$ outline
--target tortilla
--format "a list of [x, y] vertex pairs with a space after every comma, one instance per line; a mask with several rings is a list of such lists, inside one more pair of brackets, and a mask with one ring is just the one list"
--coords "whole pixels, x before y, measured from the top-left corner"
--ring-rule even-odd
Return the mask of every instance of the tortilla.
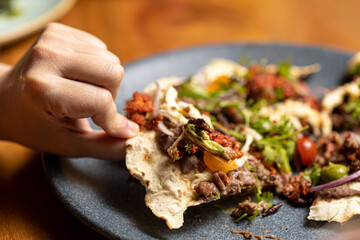
[[131, 175], [140, 181], [146, 188], [145, 203], [157, 217], [165, 219], [167, 225], [170, 229], [179, 228], [183, 225], [183, 215], [187, 207], [200, 204], [201, 202], [197, 197], [194, 187], [203, 181], [208, 181], [212, 179], [212, 174], [207, 171], [201, 173], [193, 171], [187, 174], [182, 173], [180, 166], [170, 159], [168, 155], [163, 153], [158, 147], [155, 138], [155, 131], [146, 131], [133, 138], [128, 140], [126, 144], [126, 165], [129, 170]]
[[[208, 181], [212, 179], [212, 174], [208, 170], [201, 173], [194, 170], [187, 174], [182, 173], [180, 166], [176, 163], [166, 154], [162, 152], [157, 144], [155, 130], [151, 131], [142, 131], [135, 137], [126, 141], [126, 165], [131, 175], [140, 181], [146, 188], [145, 204], [151, 209], [155, 216], [165, 219], [167, 224], [170, 229], [180, 228], [183, 224], [183, 215], [187, 207], [197, 205], [201, 203], [194, 188], [202, 181]], [[170, 84], [181, 82], [181, 78], [175, 78], [171, 77], [162, 79], [159, 83], [161, 103], [159, 110], [160, 114], [165, 116], [172, 122], [176, 124], [186, 124], [188, 119], [184, 116], [198, 118], [203, 118], [208, 124], [212, 124], [210, 120], [207, 116], [203, 115], [191, 104], [180, 101], [176, 102], [177, 92]], [[144, 92], [154, 94], [155, 90], [155, 83], [144, 89]], [[186, 107], [188, 111], [183, 111]]]
[[[354, 216], [360, 213], [360, 196], [354, 196], [338, 199], [332, 199], [331, 201], [327, 200], [315, 200], [310, 208], [308, 219], [310, 220], [323, 221], [329, 221], [327, 222], [335, 221], [340, 223], [344, 223]], [[353, 182], [348, 185], [352, 189], [360, 191], [360, 182]]]

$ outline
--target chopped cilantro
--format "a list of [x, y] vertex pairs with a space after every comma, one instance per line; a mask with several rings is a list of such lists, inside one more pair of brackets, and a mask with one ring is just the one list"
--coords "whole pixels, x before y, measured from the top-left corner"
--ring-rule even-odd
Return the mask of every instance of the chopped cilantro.
[[253, 199], [255, 203], [260, 203], [261, 201], [262, 190], [259, 183], [258, 178], [256, 178], [257, 182], [256, 187], [254, 190], [255, 194], [254, 192], [254, 197]]
[[275, 88], [275, 96], [276, 94], [275, 98], [275, 102], [278, 102], [284, 100], [284, 94], [282, 89], [280, 88]]
[[186, 142], [185, 149], [188, 154], [192, 153], [191, 152], [192, 147], [193, 149], [193, 143], [188, 142], [187, 144]]
[[240, 141], [244, 141], [246, 140], [244, 135], [239, 132], [234, 130], [228, 129], [216, 121], [216, 118], [213, 116], [211, 116], [211, 120], [213, 125], [222, 131], [234, 137], [238, 140]]
[[249, 214], [244, 213], [244, 214], [240, 216], [240, 217], [235, 220], [235, 222], [238, 222], [247, 216]]
[[256, 209], [254, 215], [250, 216], [247, 217], [247, 218], [251, 223], [258, 215], [259, 214], [258, 209]]
[[207, 92], [205, 88], [204, 88], [200, 85], [193, 82], [191, 78], [189, 80], [185, 82], [180, 85], [180, 89], [178, 91], [178, 97], [189, 97], [195, 99], [209, 99], [211, 98], [211, 94]]
[[292, 79], [291, 70], [291, 65], [292, 65], [290, 60], [282, 62], [281, 61], [278, 65], [278, 74], [283, 77], [288, 79]]
[[313, 168], [312, 166], [311, 172], [307, 170], [304, 171], [304, 173], [305, 177], [311, 181], [311, 185], [314, 186], [318, 185], [320, 183], [321, 179], [320, 175], [321, 171], [321, 168], [318, 167], [316, 163], [314, 163]]
[[262, 154], [266, 162], [271, 164], [275, 163], [281, 172], [287, 173], [291, 173], [292, 171], [290, 164], [290, 160], [294, 156], [296, 140], [294, 136], [308, 128], [306, 126], [298, 131], [285, 133], [285, 130], [282, 135], [272, 137], [271, 135], [262, 139], [262, 140], [255, 142], [261, 150], [262, 148]]
[[262, 202], [266, 202], [266, 203], [272, 200], [273, 198], [274, 197], [272, 192], [264, 192], [261, 199]]
[[357, 64], [353, 66], [348, 70], [348, 74], [353, 75], [360, 75], [360, 63]]
[[221, 198], [220, 192], [217, 192], [215, 198], [213, 199], [218, 200]]
[[360, 120], [360, 98], [356, 98], [351, 100], [345, 105], [345, 111], [350, 114], [352, 118], [356, 120]]

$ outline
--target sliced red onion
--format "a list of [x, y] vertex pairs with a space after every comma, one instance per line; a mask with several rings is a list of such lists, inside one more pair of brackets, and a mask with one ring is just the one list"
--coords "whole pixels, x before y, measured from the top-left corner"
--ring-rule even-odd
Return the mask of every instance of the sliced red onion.
[[346, 137], [353, 138], [360, 144], [360, 135], [354, 132], [349, 131], [345, 131], [341, 133], [340, 136], [344, 139], [348, 138]]
[[160, 101], [160, 86], [158, 82], [155, 82], [156, 88], [155, 94], [153, 100], [153, 117], [156, 117], [159, 111]]
[[172, 136], [175, 134], [169, 130], [165, 125], [162, 120], [158, 125], [159, 130], [161, 130], [164, 134]]
[[360, 170], [344, 178], [328, 183], [313, 187], [310, 188], [310, 192], [313, 192], [321, 190], [328, 188], [334, 187], [340, 185], [341, 185], [347, 182], [355, 179], [359, 177], [360, 177]]

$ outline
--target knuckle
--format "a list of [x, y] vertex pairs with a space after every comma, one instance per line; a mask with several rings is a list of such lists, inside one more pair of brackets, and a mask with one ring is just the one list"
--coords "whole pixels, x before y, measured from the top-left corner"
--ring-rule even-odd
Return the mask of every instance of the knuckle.
[[120, 64], [120, 59], [114, 54], [108, 51], [107, 52], [108, 58], [116, 64]]
[[55, 32], [49, 31], [45, 31], [40, 37], [39, 41], [38, 42], [38, 43], [43, 44], [48, 43], [48, 42], [53, 40], [59, 38], [57, 34]]
[[41, 61], [50, 61], [55, 59], [58, 57], [63, 55], [64, 53], [56, 49], [49, 46], [45, 43], [38, 43], [32, 48], [29, 54], [29, 62], [33, 64], [38, 62]]
[[106, 80], [109, 84], [111, 87], [115, 87], [119, 85], [121, 82], [124, 70], [122, 66], [118, 63], [115, 63], [111, 61], [104, 65], [104, 69]]
[[96, 107], [98, 109], [107, 109], [111, 107], [113, 103], [113, 101], [112, 94], [107, 90], [103, 89], [99, 89], [99, 90], [95, 99]]
[[26, 96], [31, 98], [32, 99], [37, 98], [35, 99], [40, 99], [41, 97], [42, 96], [50, 90], [49, 85], [44, 79], [45, 78], [44, 74], [39, 74], [38, 70], [33, 70], [28, 71], [24, 77], [24, 87], [23, 91], [25, 95]]
[[45, 26], [45, 32], [50, 31], [56, 31], [63, 27], [63, 25], [59, 23], [53, 22], [49, 23]]
[[30, 52], [29, 57], [30, 62], [37, 61], [35, 60], [46, 58], [44, 57], [48, 55], [47, 50], [48, 52], [48, 50], [45, 44], [38, 43], [38, 44], [33, 47]]

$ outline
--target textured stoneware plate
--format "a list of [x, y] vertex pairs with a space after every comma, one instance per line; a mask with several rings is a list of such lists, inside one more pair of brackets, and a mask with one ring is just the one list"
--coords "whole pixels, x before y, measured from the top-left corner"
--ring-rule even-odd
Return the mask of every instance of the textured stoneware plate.
[[[109, 238], [124, 239], [239, 239], [238, 235], [231, 234], [229, 229], [248, 230], [260, 235], [272, 234], [283, 239], [328, 239], [338, 231], [360, 223], [360, 218], [354, 218], [342, 228], [339, 224], [307, 221], [308, 207], [303, 208], [292, 206], [282, 199], [276, 199], [275, 202], [284, 201], [284, 205], [277, 214], [264, 218], [259, 217], [251, 223], [244, 221], [235, 224], [230, 217], [230, 213], [226, 212], [226, 208], [236, 206], [237, 198], [224, 199], [218, 202], [192, 207], [186, 212], [184, 226], [177, 230], [169, 230], [163, 220], [156, 218], [144, 204], [144, 188], [139, 184], [131, 180], [124, 163], [117, 163], [88, 158], [72, 159], [45, 154], [43, 163], [46, 174], [53, 188], [60, 199], [71, 212], [89, 226]], [[170, 75], [187, 76], [191, 74], [214, 58], [225, 58], [237, 61], [241, 55], [256, 60], [266, 58], [273, 64], [285, 59], [292, 59], [293, 64], [300, 65], [320, 63], [322, 67], [321, 72], [313, 76], [308, 82], [311, 88], [321, 87], [333, 87], [341, 83], [346, 66], [346, 62], [352, 54], [317, 47], [297, 46], [277, 44], [233, 44], [199, 47], [166, 53], [135, 62], [125, 66], [125, 76], [116, 103], [121, 113], [127, 98], [128, 100], [134, 91], [139, 91], [149, 83], [161, 77]]]
[[9, 0], [13, 3], [13, 7], [17, 14], [13, 16], [0, 16], [0, 46], [8, 43], [39, 30], [48, 23], [56, 20], [65, 14], [72, 7], [76, 0]]

